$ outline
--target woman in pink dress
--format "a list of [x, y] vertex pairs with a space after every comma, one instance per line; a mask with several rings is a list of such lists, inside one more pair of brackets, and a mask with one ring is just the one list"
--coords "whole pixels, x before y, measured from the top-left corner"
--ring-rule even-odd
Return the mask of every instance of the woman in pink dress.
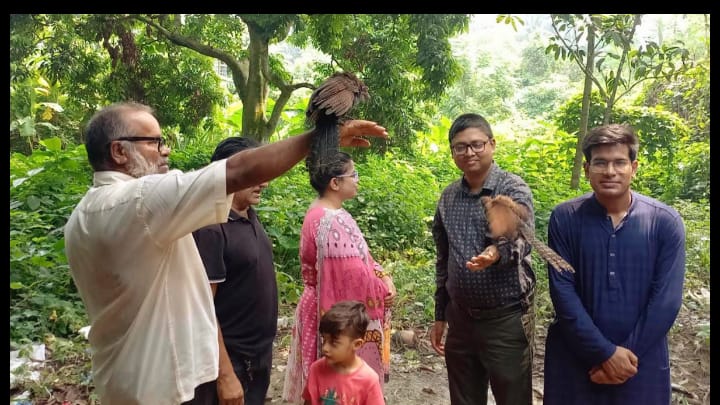
[[358, 352], [365, 362], [377, 372], [382, 387], [389, 377], [390, 338], [390, 307], [396, 294], [392, 279], [372, 257], [365, 240], [353, 217], [342, 206], [343, 202], [356, 196], [358, 188], [358, 175], [351, 157], [343, 152], [336, 152], [329, 160], [309, 168], [311, 185], [318, 191], [318, 197], [310, 206], [305, 217], [300, 238], [300, 258], [304, 289], [296, 309], [282, 399], [295, 403], [302, 401], [301, 394], [306, 383], [310, 365], [321, 356], [317, 321], [335, 302], [343, 300], [357, 300], [365, 303], [370, 320], [363, 347]]

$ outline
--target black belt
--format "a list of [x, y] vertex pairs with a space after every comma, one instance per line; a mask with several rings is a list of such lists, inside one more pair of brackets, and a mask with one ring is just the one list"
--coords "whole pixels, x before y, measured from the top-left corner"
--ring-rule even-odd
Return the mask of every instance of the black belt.
[[518, 312], [522, 312], [523, 308], [522, 304], [518, 302], [518, 303], [506, 305], [504, 306], [492, 309], [470, 308], [466, 308], [466, 312], [471, 318], [479, 320], [499, 318], [511, 314]]

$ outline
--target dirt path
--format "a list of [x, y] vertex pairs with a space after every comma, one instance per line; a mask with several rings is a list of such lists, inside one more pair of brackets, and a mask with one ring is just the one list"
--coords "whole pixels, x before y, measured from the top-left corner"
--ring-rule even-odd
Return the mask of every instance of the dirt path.
[[[387, 405], [450, 405], [447, 376], [443, 359], [431, 349], [427, 335], [428, 326], [415, 329], [420, 342], [414, 347], [404, 347], [399, 344], [393, 344], [390, 382], [385, 387]], [[692, 306], [684, 305], [670, 334], [671, 370], [673, 385], [673, 404], [710, 404], [710, 360], [709, 345], [698, 338], [696, 325], [707, 320], [704, 315], [698, 315]], [[284, 403], [281, 398], [290, 329], [284, 327], [278, 331], [278, 335], [270, 386], [266, 403], [280, 404]], [[543, 362], [546, 327], [539, 324], [536, 331], [536, 345], [534, 369], [534, 381], [535, 405], [542, 405], [543, 391]], [[489, 405], [495, 405], [490, 393]]]
[[[687, 293], [676, 323], [670, 331], [670, 356], [673, 387], [673, 405], [710, 405], [710, 363], [709, 330], [705, 332], [699, 326], [705, 324], [709, 325], [709, 290], [702, 289], [700, 293]], [[447, 376], [444, 361], [430, 347], [427, 331], [430, 325], [421, 325], [413, 330], [418, 338], [413, 348], [393, 343], [390, 382], [384, 387], [388, 405], [450, 405]], [[278, 330], [275, 348], [271, 380], [266, 403], [283, 404], [281, 397], [288, 348], [290, 341], [290, 327], [284, 326]], [[56, 380], [53, 384], [44, 388], [48, 393], [52, 392], [52, 399], [28, 401], [23, 403], [37, 405], [57, 405], [66, 404], [77, 405], [98, 404], [89, 399], [87, 387], [71, 385]], [[533, 377], [535, 398], [535, 405], [542, 405], [543, 391], [543, 367], [544, 345], [546, 333], [545, 322], [538, 320], [536, 332], [536, 345]], [[59, 364], [59, 368], [73, 367], [72, 364]], [[496, 404], [490, 395], [489, 405]]]

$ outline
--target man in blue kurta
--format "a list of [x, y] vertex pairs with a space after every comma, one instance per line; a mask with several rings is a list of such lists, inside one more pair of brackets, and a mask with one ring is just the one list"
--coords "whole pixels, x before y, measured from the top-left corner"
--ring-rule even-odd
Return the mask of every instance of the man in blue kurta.
[[556, 315], [548, 330], [545, 357], [544, 405], [598, 404], [670, 404], [671, 388], [667, 334], [675, 320], [681, 304], [685, 267], [685, 229], [681, 218], [676, 210], [656, 200], [630, 190], [630, 184], [637, 171], [638, 138], [630, 127], [613, 124], [593, 128], [583, 141], [584, 170], [594, 192], [559, 204], [552, 212], [548, 228], [549, 245], [576, 269], [576, 273], [558, 272], [549, 267], [549, 288]]

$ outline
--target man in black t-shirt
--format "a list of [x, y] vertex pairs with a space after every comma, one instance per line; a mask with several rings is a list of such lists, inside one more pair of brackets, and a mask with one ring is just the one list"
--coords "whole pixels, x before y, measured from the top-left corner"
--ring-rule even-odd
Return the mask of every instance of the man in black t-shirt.
[[[220, 352], [218, 379], [201, 392], [191, 403], [196, 404], [217, 404], [219, 398], [226, 400], [238, 400], [244, 397], [245, 405], [259, 405], [264, 403], [271, 373], [272, 345], [276, 334], [278, 311], [278, 296], [273, 261], [272, 244], [252, 207], [260, 202], [260, 195], [267, 182], [235, 192], [227, 223], [208, 226], [195, 231], [193, 235], [207, 273], [213, 295], [219, 330], [218, 336]], [[241, 150], [260, 146], [253, 139], [239, 137], [232, 137], [224, 140], [218, 145], [211, 159], [213, 161], [224, 159]]]

